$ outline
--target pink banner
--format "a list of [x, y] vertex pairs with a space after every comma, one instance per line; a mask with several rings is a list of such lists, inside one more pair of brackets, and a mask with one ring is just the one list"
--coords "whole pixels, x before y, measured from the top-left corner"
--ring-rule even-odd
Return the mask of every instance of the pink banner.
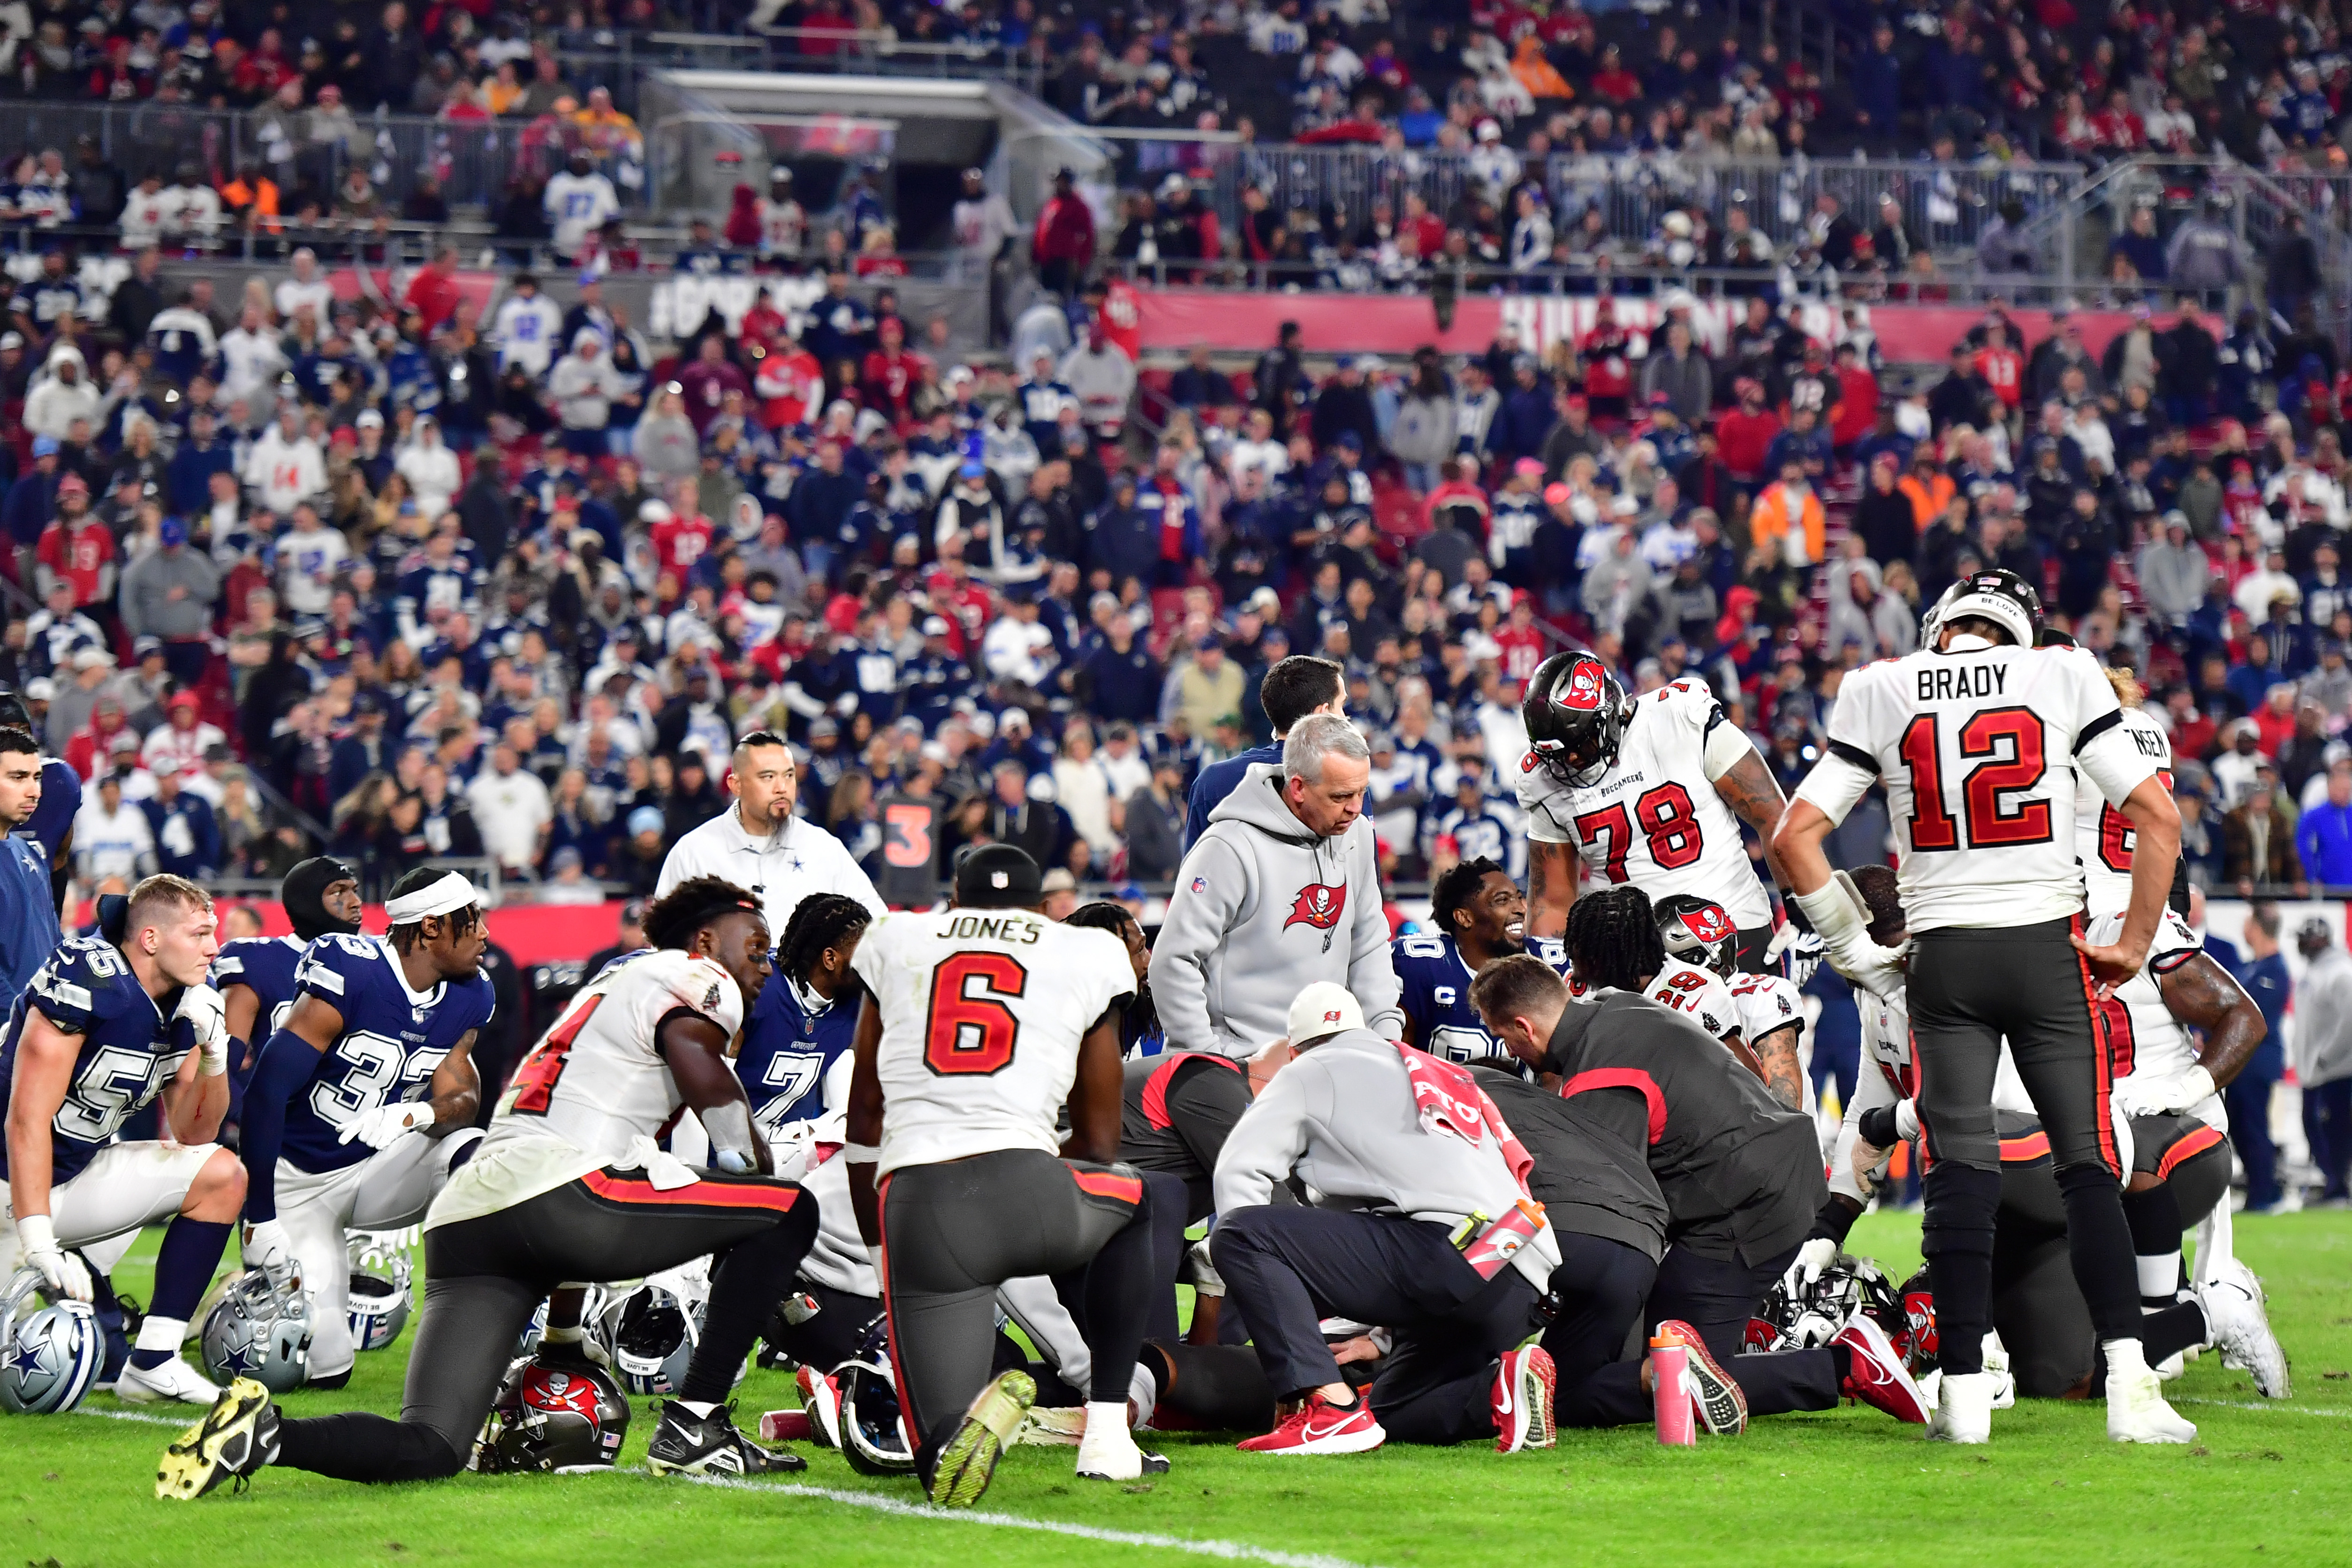
[[[490, 910], [487, 916], [490, 936], [521, 966], [559, 959], [583, 959], [618, 940], [620, 902], [579, 905], [517, 905]], [[230, 900], [250, 909], [262, 921], [264, 936], [288, 935], [292, 930], [280, 904], [273, 900]], [[362, 929], [378, 935], [390, 927], [382, 906], [371, 904], [363, 911]]]

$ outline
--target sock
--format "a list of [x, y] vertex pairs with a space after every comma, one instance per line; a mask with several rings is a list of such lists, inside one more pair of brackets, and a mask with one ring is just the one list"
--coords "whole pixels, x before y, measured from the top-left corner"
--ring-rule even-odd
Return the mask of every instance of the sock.
[[1111, 1403], [1089, 1401], [1086, 1406], [1087, 1420], [1076, 1463], [1078, 1473], [1118, 1479], [1134, 1479], [1141, 1474], [1140, 1453], [1128, 1427], [1128, 1409], [1124, 1401]]
[[2177, 1301], [2181, 1266], [2180, 1253], [2174, 1251], [2161, 1256], [2137, 1255], [2136, 1260], [2138, 1288], [2144, 1311], [2152, 1312], [2173, 1305]]
[[2151, 1310], [2174, 1304], [2180, 1281], [2179, 1241], [2184, 1226], [2178, 1197], [2168, 1184], [2143, 1191], [2124, 1193], [2122, 1203], [2136, 1254], [2137, 1284], [2143, 1306]]
[[1981, 1372], [1981, 1340], [1990, 1326], [1993, 1241], [2000, 1178], [1998, 1171], [1939, 1161], [1922, 1180], [1926, 1204], [1921, 1244], [1935, 1300], [1940, 1367], [1948, 1377]]
[[130, 1365], [142, 1370], [151, 1370], [163, 1364], [179, 1354], [186, 1331], [186, 1319], [168, 1318], [157, 1313], [150, 1313], [142, 1322], [130, 1358]]
[[708, 1417], [718, 1407], [714, 1402], [682, 1399], [672, 1400], [675, 1406], [698, 1420]]
[[2070, 1260], [2095, 1330], [2102, 1340], [2137, 1339], [2141, 1316], [2136, 1256], [2117, 1178], [2103, 1166], [2076, 1166], [2057, 1172], [2066, 1211]]
[[183, 1216], [172, 1221], [162, 1242], [155, 1267], [152, 1312], [184, 1322], [192, 1316], [218, 1266], [233, 1226], [226, 1222], [201, 1222]]
[[2142, 1318], [2141, 1339], [2145, 1359], [2153, 1366], [2190, 1347], [2208, 1343], [2210, 1330], [2201, 1306], [2194, 1301], [2167, 1306]]

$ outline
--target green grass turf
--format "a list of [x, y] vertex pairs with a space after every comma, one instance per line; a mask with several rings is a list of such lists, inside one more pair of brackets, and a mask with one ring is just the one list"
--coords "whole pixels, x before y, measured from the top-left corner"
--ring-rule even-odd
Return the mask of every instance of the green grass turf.
[[[1162, 1437], [1173, 1472], [1131, 1488], [1075, 1481], [1070, 1449], [1015, 1449], [982, 1511], [1229, 1545], [1215, 1556], [1315, 1555], [1362, 1564], [1696, 1561], [1768, 1563], [2344, 1563], [2352, 1552], [2352, 1213], [2240, 1219], [2239, 1253], [2267, 1279], [2273, 1321], [2294, 1362], [2295, 1398], [2258, 1407], [2248, 1380], [2208, 1354], [2168, 1389], [2201, 1430], [2194, 1448], [2147, 1449], [2107, 1445], [2098, 1406], [2032, 1402], [1996, 1416], [1994, 1443], [1980, 1451], [1945, 1448], [1866, 1408], [1762, 1420], [1743, 1437], [1664, 1451], [1645, 1429], [1566, 1434], [1559, 1449], [1501, 1458], [1483, 1444], [1321, 1459], [1252, 1458], [1216, 1437]], [[588, 1478], [464, 1478], [440, 1484], [369, 1490], [273, 1469], [242, 1496], [222, 1491], [186, 1507], [152, 1500], [153, 1461], [170, 1430], [98, 1414], [129, 1408], [95, 1395], [71, 1417], [0, 1417], [0, 1558], [31, 1564], [519, 1563], [619, 1562], [1024, 1564], [1175, 1563], [1195, 1552], [884, 1512], [815, 1498], [657, 1480], [641, 1472]], [[397, 1407], [406, 1343], [363, 1357], [350, 1389], [290, 1397], [293, 1414]], [[1916, 1219], [1889, 1214], [1865, 1218], [1852, 1242], [1899, 1278], [1916, 1263]], [[812, 1449], [803, 1484], [914, 1502], [914, 1486], [857, 1478], [833, 1452]], [[785, 1378], [755, 1371], [738, 1392], [742, 1422], [793, 1400]], [[654, 1422], [640, 1400], [623, 1462], [636, 1467]], [[152, 1235], [121, 1271], [126, 1288], [142, 1296]]]

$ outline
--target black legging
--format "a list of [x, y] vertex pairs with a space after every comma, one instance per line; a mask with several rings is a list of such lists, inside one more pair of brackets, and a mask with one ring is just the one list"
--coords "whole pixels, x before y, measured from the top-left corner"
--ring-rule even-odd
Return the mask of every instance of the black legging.
[[679, 1397], [720, 1402], [817, 1233], [817, 1207], [796, 1185], [765, 1177], [707, 1173], [693, 1186], [658, 1192], [641, 1173], [606, 1168], [497, 1213], [431, 1229], [425, 1235], [427, 1281], [399, 1421], [361, 1412], [281, 1422], [278, 1464], [365, 1483], [440, 1479], [463, 1469], [526, 1322], [551, 1289], [567, 1282], [640, 1278], [718, 1252], [708, 1315]]
[[1639, 1249], [1607, 1239], [1557, 1232], [1563, 1260], [1549, 1277], [1549, 1290], [1558, 1307], [1540, 1342], [1555, 1365], [1558, 1424], [1581, 1427], [1614, 1424], [1595, 1405], [1587, 1385], [1595, 1372], [1622, 1359], [1632, 1327], [1639, 1321], [1657, 1272], [1657, 1263]]
[[899, 1167], [882, 1179], [883, 1276], [895, 1374], [922, 1473], [958, 1428], [965, 1411], [991, 1377], [995, 1340], [993, 1302], [996, 1287], [1010, 1279], [1084, 1271], [1084, 1321], [1092, 1364], [1090, 1400], [1125, 1401], [1150, 1305], [1154, 1212], [1159, 1189], [1128, 1166], [1065, 1162], [1039, 1150], [999, 1150], [950, 1162]]

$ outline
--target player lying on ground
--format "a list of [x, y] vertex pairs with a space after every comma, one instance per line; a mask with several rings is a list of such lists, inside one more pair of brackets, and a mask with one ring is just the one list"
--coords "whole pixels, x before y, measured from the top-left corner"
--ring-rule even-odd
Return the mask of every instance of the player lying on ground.
[[[723, 1403], [763, 1322], [786, 1291], [817, 1227], [801, 1187], [761, 1175], [772, 1160], [724, 1053], [769, 974], [769, 936], [756, 895], [711, 877], [687, 880], [646, 910], [644, 930], [655, 948], [614, 966], [582, 991], [518, 1068], [488, 1134], [442, 1193], [425, 1220], [427, 1281], [399, 1421], [360, 1411], [310, 1419], [284, 1419], [258, 1383], [240, 1378], [163, 1455], [155, 1486], [160, 1498], [188, 1500], [274, 1463], [359, 1481], [421, 1480], [454, 1475], [465, 1465], [505, 1375], [519, 1335], [543, 1298], [566, 1282], [638, 1278], [717, 1253], [708, 1317], [678, 1397], [667, 1401], [646, 1458], [655, 1472], [749, 1472], [802, 1466], [796, 1456], [768, 1453], [736, 1434]], [[659, 1149], [654, 1140], [684, 1106], [709, 1130], [718, 1170], [695, 1171]]]

